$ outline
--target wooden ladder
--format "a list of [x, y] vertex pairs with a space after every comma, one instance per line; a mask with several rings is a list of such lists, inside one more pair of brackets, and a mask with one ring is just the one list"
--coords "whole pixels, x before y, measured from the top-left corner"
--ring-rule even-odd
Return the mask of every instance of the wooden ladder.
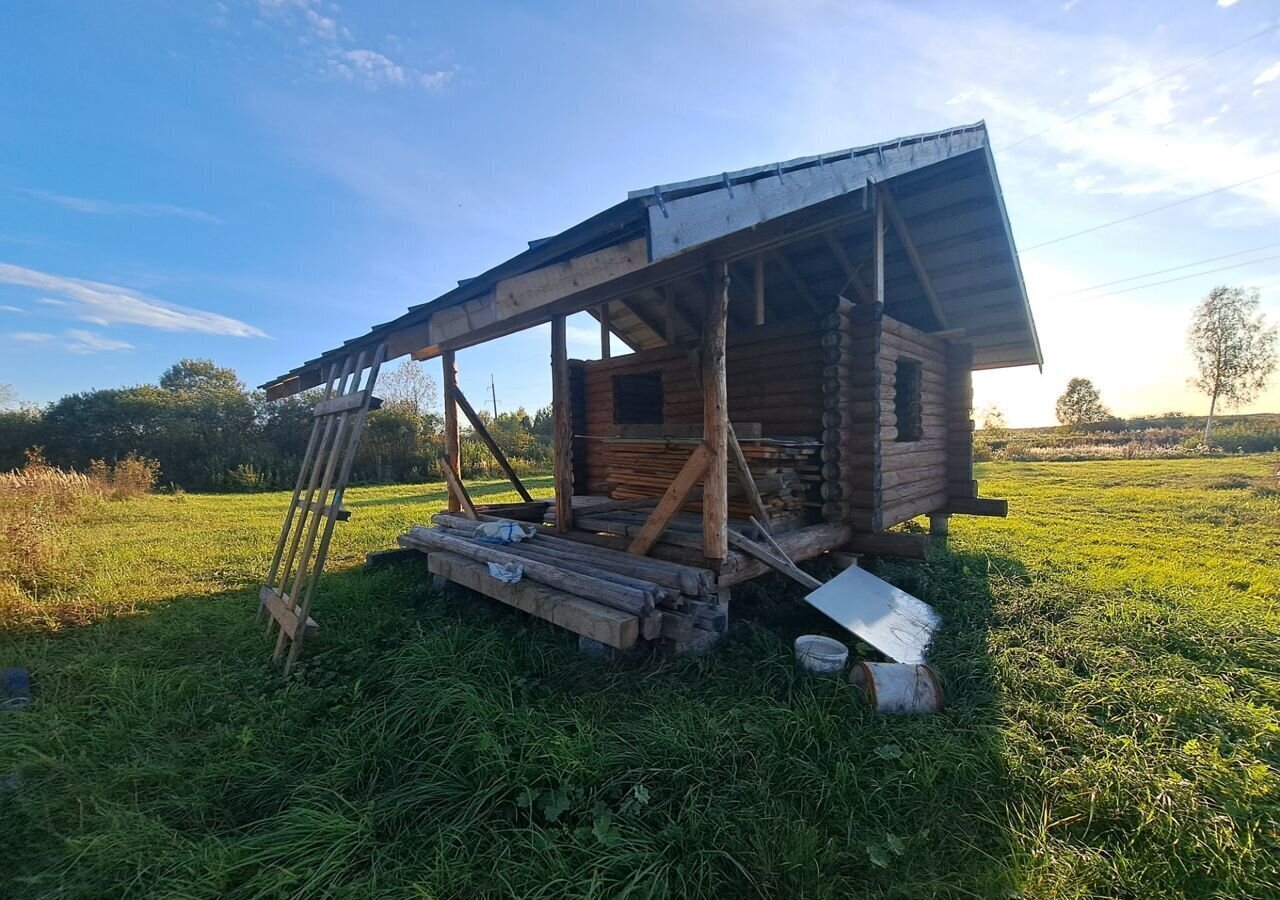
[[308, 616], [314, 591], [324, 566], [335, 522], [349, 518], [341, 503], [368, 412], [381, 404], [372, 394], [380, 367], [386, 356], [386, 344], [380, 343], [371, 351], [365, 349], [334, 361], [326, 370], [324, 394], [314, 409], [312, 430], [266, 580], [261, 589], [258, 622], [267, 614], [266, 637], [270, 637], [275, 626], [280, 625], [272, 660], [278, 663], [289, 646], [283, 674], [288, 675], [300, 652], [305, 635], [317, 633], [318, 625]]

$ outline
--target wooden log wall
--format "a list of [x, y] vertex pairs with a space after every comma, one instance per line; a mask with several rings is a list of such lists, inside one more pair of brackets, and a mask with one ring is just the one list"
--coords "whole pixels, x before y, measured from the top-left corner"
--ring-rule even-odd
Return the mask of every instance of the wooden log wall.
[[[726, 356], [729, 421], [760, 423], [763, 436], [804, 436], [818, 439], [822, 435], [824, 406], [824, 349], [822, 345], [822, 321], [816, 316], [799, 322], [746, 329], [729, 334]], [[689, 351], [682, 347], [666, 347], [582, 363], [586, 433], [591, 437], [585, 441], [586, 471], [589, 493], [608, 494], [609, 446], [592, 438], [618, 436], [620, 427], [614, 423], [613, 375], [661, 372], [663, 384], [663, 416], [665, 425], [701, 425], [703, 421], [703, 398], [695, 379]]]
[[[951, 446], [950, 402], [953, 394], [949, 342], [886, 316], [883, 320], [878, 368], [881, 377], [880, 394], [881, 527], [886, 528], [919, 515], [943, 508], [948, 500], [948, 451]], [[921, 434], [918, 440], [900, 440], [895, 411], [899, 360], [919, 363], [919, 394]]]
[[855, 305], [841, 299], [824, 324], [824, 420], [822, 460], [823, 517], [827, 522], [847, 524], [860, 531], [880, 530], [881, 477], [880, 436], [877, 424], [882, 414], [881, 388], [884, 377], [879, 364], [884, 306], [875, 303]]

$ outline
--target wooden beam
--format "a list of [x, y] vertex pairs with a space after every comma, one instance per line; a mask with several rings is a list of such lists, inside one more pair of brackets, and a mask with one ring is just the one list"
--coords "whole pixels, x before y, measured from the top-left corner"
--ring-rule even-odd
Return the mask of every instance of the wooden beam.
[[766, 313], [765, 302], [765, 260], [763, 254], [757, 254], [753, 260], [753, 276], [755, 325], [760, 326], [765, 324]]
[[945, 507], [941, 512], [965, 515], [1002, 517], [1008, 517], [1008, 501], [1004, 499], [956, 497], [950, 497], [947, 502]]
[[571, 528], [573, 515], [572, 506], [573, 483], [572, 466], [572, 420], [567, 345], [566, 316], [558, 315], [552, 318], [552, 341], [553, 473], [555, 494], [556, 530], [564, 533]]
[[616, 648], [625, 649], [635, 645], [639, 637], [639, 621], [638, 617], [526, 579], [512, 584], [501, 582], [489, 574], [485, 565], [452, 553], [436, 551], [428, 554], [428, 570], [446, 579], [580, 635], [586, 636]]
[[509, 462], [507, 458], [461, 390], [455, 387], [454, 396], [458, 406], [467, 418], [476, 434], [489, 450], [516, 490], [525, 502], [532, 502], [532, 497], [525, 487]]
[[708, 288], [706, 299], [701, 354], [704, 440], [713, 456], [704, 481], [703, 500], [703, 551], [705, 557], [717, 564], [728, 556], [728, 487], [727, 483], [728, 417], [726, 368], [726, 340], [729, 297], [729, 271], [727, 261], [710, 263], [707, 275]]
[[611, 356], [611, 332], [609, 310], [609, 304], [605, 303], [600, 306], [598, 316], [600, 324], [601, 348], [601, 359], [609, 359]]
[[670, 521], [680, 509], [693, 488], [706, 472], [712, 460], [712, 452], [704, 441], [693, 452], [646, 520], [641, 530], [628, 548], [628, 552], [645, 556], [662, 535]]
[[882, 206], [894, 228], [913, 268], [935, 318], [939, 329], [944, 330], [948, 328], [947, 320], [921, 257], [910, 235], [905, 221], [898, 210], [890, 192], [885, 186], [880, 184], [878, 209]]
[[844, 248], [835, 236], [834, 231], [827, 231], [823, 235], [826, 242], [858, 296], [860, 302], [869, 303], [874, 301], [872, 294], [862, 282], [858, 269], [853, 264]]
[[447, 458], [442, 456], [441, 460], [442, 470], [451, 495], [457, 497], [463, 514], [473, 520], [478, 520], [478, 514], [458, 472]]
[[646, 238], [641, 238], [579, 256], [500, 281], [495, 285], [496, 318], [500, 321], [544, 306], [587, 289], [604, 284], [626, 274], [645, 268], [649, 263]]
[[[443, 371], [442, 378], [442, 386], [444, 405], [444, 457], [447, 462], [445, 469], [452, 468], [455, 473], [459, 470], [460, 454], [460, 438], [455, 397], [457, 390], [457, 370], [455, 352], [446, 349], [441, 355]], [[450, 487], [447, 505], [450, 512], [458, 512], [461, 508], [461, 500]]]
[[816, 312], [822, 311], [820, 303], [779, 248], [769, 252], [770, 258], [791, 282], [796, 291], [809, 306]]

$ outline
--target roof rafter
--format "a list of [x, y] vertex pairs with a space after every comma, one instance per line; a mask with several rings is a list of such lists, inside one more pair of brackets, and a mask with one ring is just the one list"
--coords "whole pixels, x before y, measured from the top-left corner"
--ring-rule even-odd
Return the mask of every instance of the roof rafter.
[[947, 320], [920, 255], [911, 237], [905, 221], [898, 210], [890, 192], [886, 186], [880, 184], [878, 192], [878, 199], [883, 205], [886, 213], [906, 253], [940, 329], [948, 329]]

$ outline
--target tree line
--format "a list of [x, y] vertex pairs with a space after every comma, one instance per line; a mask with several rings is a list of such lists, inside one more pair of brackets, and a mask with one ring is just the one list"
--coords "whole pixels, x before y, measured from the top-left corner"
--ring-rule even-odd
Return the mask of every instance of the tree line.
[[[310, 436], [317, 390], [269, 403], [261, 391], [249, 391], [233, 370], [206, 359], [184, 359], [167, 368], [157, 383], [73, 393], [45, 406], [0, 411], [0, 472], [21, 466], [29, 449], [39, 447], [49, 464], [85, 472], [98, 459], [110, 465], [131, 456], [155, 460], [159, 464], [161, 484], [189, 490], [249, 490], [293, 487]], [[439, 479], [443, 444], [443, 423], [437, 386], [420, 364], [410, 360], [384, 372], [376, 387], [383, 407], [370, 413], [353, 469], [353, 480], [368, 482], [409, 482]], [[495, 416], [481, 411], [480, 419], [521, 473], [546, 469], [551, 459], [551, 414], [549, 406], [531, 414], [522, 408]], [[469, 430], [462, 431], [460, 464], [465, 478], [500, 475], [488, 451]]]
[[[1220, 406], [1235, 407], [1250, 402], [1261, 394], [1277, 366], [1277, 330], [1260, 311], [1260, 296], [1257, 289], [1219, 286], [1212, 289], [1195, 308], [1188, 332], [1188, 345], [1197, 369], [1189, 382], [1210, 399], [1201, 443], [1212, 447], [1214, 422]], [[1103, 402], [1099, 389], [1088, 377], [1072, 377], [1054, 405], [1056, 418], [1065, 429], [1078, 429], [1125, 425]], [[1006, 426], [1003, 414], [997, 407], [990, 407], [984, 412], [981, 424], [987, 431], [1003, 431]], [[1180, 412], [1168, 417], [1180, 417]]]

